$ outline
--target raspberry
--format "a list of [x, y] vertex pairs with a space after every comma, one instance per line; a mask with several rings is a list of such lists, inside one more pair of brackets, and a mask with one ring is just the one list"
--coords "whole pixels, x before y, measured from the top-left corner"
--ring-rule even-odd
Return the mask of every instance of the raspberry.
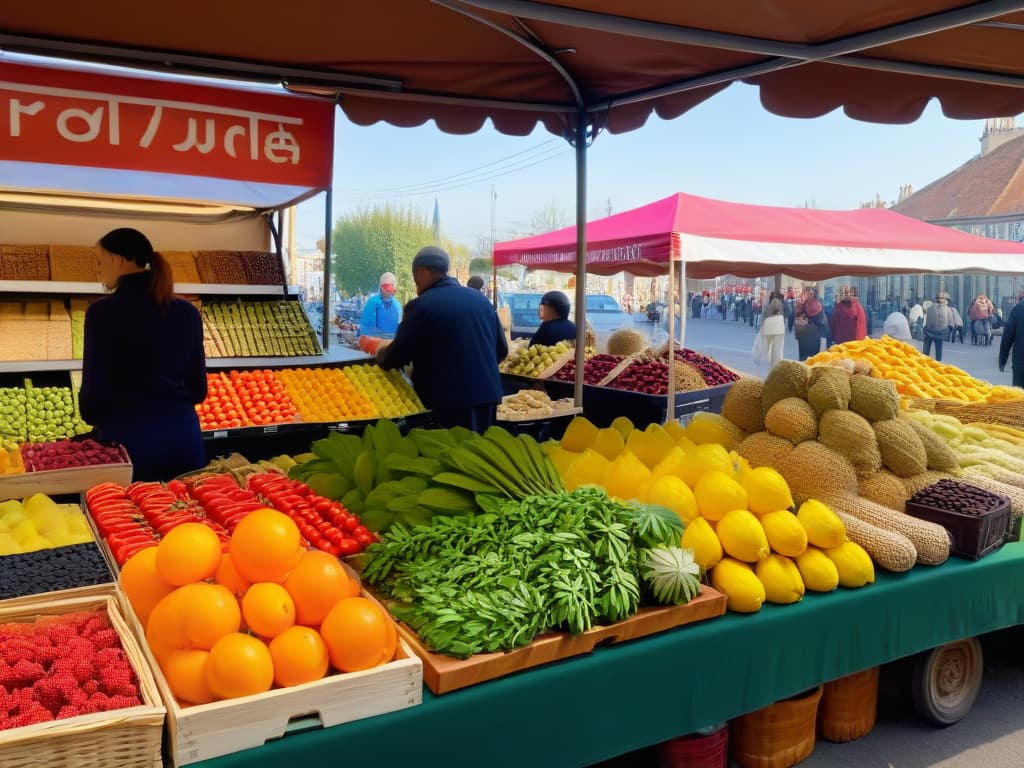
[[97, 671], [97, 678], [100, 684], [100, 690], [112, 696], [116, 695], [133, 696], [137, 695], [137, 690], [134, 684], [135, 678], [134, 673], [129, 666], [109, 665]]
[[77, 707], [71, 704], [67, 704], [61, 708], [57, 714], [55, 719], [64, 719], [80, 715], [81, 713]]
[[8, 693], [17, 687], [15, 677], [11, 667], [6, 661], [0, 661], [0, 686], [4, 691]]
[[95, 693], [99, 690], [99, 683], [94, 679], [90, 679], [81, 685], [81, 690], [86, 694], [90, 696]]
[[69, 657], [65, 657], [56, 659], [50, 666], [50, 675], [65, 674], [70, 674], [80, 685], [85, 683], [93, 677], [94, 673], [94, 668], [91, 657], [82, 657], [78, 658]]
[[108, 627], [97, 632], [91, 637], [94, 647], [99, 651], [112, 648], [121, 649], [120, 639], [115, 629]]
[[42, 666], [36, 662], [24, 660], [19, 660], [11, 669], [12, 674], [17, 682], [22, 686], [30, 686], [38, 680], [42, 678], [46, 673]]
[[13, 666], [19, 661], [25, 660], [30, 661], [35, 660], [35, 645], [31, 642], [22, 637], [14, 637], [4, 641], [0, 650], [0, 657], [8, 664]]
[[47, 628], [47, 635], [54, 646], [60, 647], [66, 645], [70, 640], [79, 637], [75, 627], [69, 624], [61, 623], [54, 623]]
[[127, 657], [119, 643], [117, 647], [110, 647], [99, 650], [95, 655], [95, 661], [97, 668], [102, 668], [110, 665], [119, 664], [127, 664]]
[[35, 696], [39, 703], [52, 713], [57, 713], [63, 706], [69, 702], [73, 691], [78, 690], [78, 683], [70, 674], [59, 674], [52, 677], [43, 679], [36, 682], [33, 687]]
[[137, 696], [116, 695], [110, 697], [107, 703], [106, 710], [124, 709], [141, 705], [141, 702]]
[[92, 614], [79, 624], [78, 631], [79, 636], [83, 638], [90, 638], [96, 633], [102, 630], [111, 627], [105, 615], [99, 614]]
[[96, 650], [93, 644], [90, 640], [82, 638], [72, 638], [63, 645], [58, 647], [58, 658], [82, 658], [92, 660], [96, 654]]

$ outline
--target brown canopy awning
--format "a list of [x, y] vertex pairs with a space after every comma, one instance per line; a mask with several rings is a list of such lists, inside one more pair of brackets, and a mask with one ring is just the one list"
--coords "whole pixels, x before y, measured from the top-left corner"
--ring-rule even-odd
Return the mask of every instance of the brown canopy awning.
[[405, 127], [434, 119], [442, 130], [453, 133], [476, 132], [488, 117], [503, 134], [527, 134], [539, 123], [559, 135], [585, 110], [596, 128], [622, 132], [638, 128], [653, 114], [673, 119], [738, 79], [759, 86], [764, 107], [779, 115], [810, 118], [842, 106], [852, 118], [899, 124], [916, 120], [930, 98], [937, 98], [948, 117], [971, 118], [1016, 114], [1024, 110], [1024, 1], [954, 2], [950, 0], [861, 0], [855, 3], [788, 0], [766, 3], [726, 0], [709, 3], [621, 0], [375, 0], [371, 2], [231, 0], [177, 0], [171, 3], [63, 0], [5, 0], [0, 6], [0, 48], [155, 68], [285, 82], [291, 88], [339, 96], [342, 110], [358, 125], [384, 121]]

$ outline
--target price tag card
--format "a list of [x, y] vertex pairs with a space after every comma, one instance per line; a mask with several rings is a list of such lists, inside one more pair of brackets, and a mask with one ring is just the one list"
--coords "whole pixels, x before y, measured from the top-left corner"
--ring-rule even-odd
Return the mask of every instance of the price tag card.
[[228, 430], [214, 430], [213, 435], [214, 439], [228, 438]]

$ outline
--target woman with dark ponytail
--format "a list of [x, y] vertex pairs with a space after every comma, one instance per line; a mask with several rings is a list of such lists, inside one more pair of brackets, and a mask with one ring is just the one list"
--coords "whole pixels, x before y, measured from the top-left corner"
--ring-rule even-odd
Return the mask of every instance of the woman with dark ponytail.
[[207, 388], [201, 317], [195, 306], [173, 296], [173, 278], [169, 265], [139, 230], [121, 227], [106, 234], [98, 243], [98, 269], [101, 280], [113, 294], [91, 304], [86, 315], [80, 411], [84, 420], [95, 428], [100, 439], [124, 444], [133, 462], [133, 480], [166, 480], [205, 464], [204, 446], [194, 405], [205, 400]]

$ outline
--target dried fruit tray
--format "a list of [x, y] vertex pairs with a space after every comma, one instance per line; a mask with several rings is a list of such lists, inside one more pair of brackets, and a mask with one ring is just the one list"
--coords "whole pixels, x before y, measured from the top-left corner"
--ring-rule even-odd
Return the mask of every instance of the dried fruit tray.
[[0, 623], [32, 621], [41, 616], [59, 616], [83, 611], [98, 610], [105, 612], [138, 679], [138, 693], [143, 705], [112, 711], [83, 715], [0, 731], [0, 763], [6, 768], [37, 768], [41, 766], [73, 766], [77, 768], [156, 768], [162, 765], [161, 744], [165, 710], [143, 654], [112, 596], [97, 596], [32, 602], [0, 608]]
[[422, 702], [423, 664], [403, 641], [399, 641], [395, 658], [386, 664], [367, 670], [343, 674], [334, 674], [317, 681], [287, 688], [275, 689], [263, 694], [184, 707], [178, 703], [144, 639], [144, 632], [130, 607], [122, 599], [122, 605], [150, 666], [167, 710], [167, 728], [166, 743], [171, 765], [177, 767], [260, 746], [269, 740], [285, 736], [291, 722], [315, 719], [325, 728], [417, 705]]
[[1011, 528], [1011, 506], [1008, 498], [965, 483], [944, 479], [919, 491], [906, 502], [905, 513], [941, 525], [947, 529], [952, 540], [951, 553], [960, 557], [976, 560], [1000, 548], [1007, 539]]
[[423, 661], [424, 682], [433, 693], [439, 695], [551, 662], [591, 652], [599, 644], [621, 642], [653, 634], [687, 624], [720, 616], [726, 611], [726, 595], [703, 584], [701, 594], [685, 605], [659, 607], [643, 607], [634, 617], [606, 626], [597, 626], [576, 636], [564, 632], [550, 633], [540, 636], [527, 646], [511, 651], [475, 655], [463, 660], [429, 651], [413, 630], [403, 623], [398, 624], [400, 635]]

